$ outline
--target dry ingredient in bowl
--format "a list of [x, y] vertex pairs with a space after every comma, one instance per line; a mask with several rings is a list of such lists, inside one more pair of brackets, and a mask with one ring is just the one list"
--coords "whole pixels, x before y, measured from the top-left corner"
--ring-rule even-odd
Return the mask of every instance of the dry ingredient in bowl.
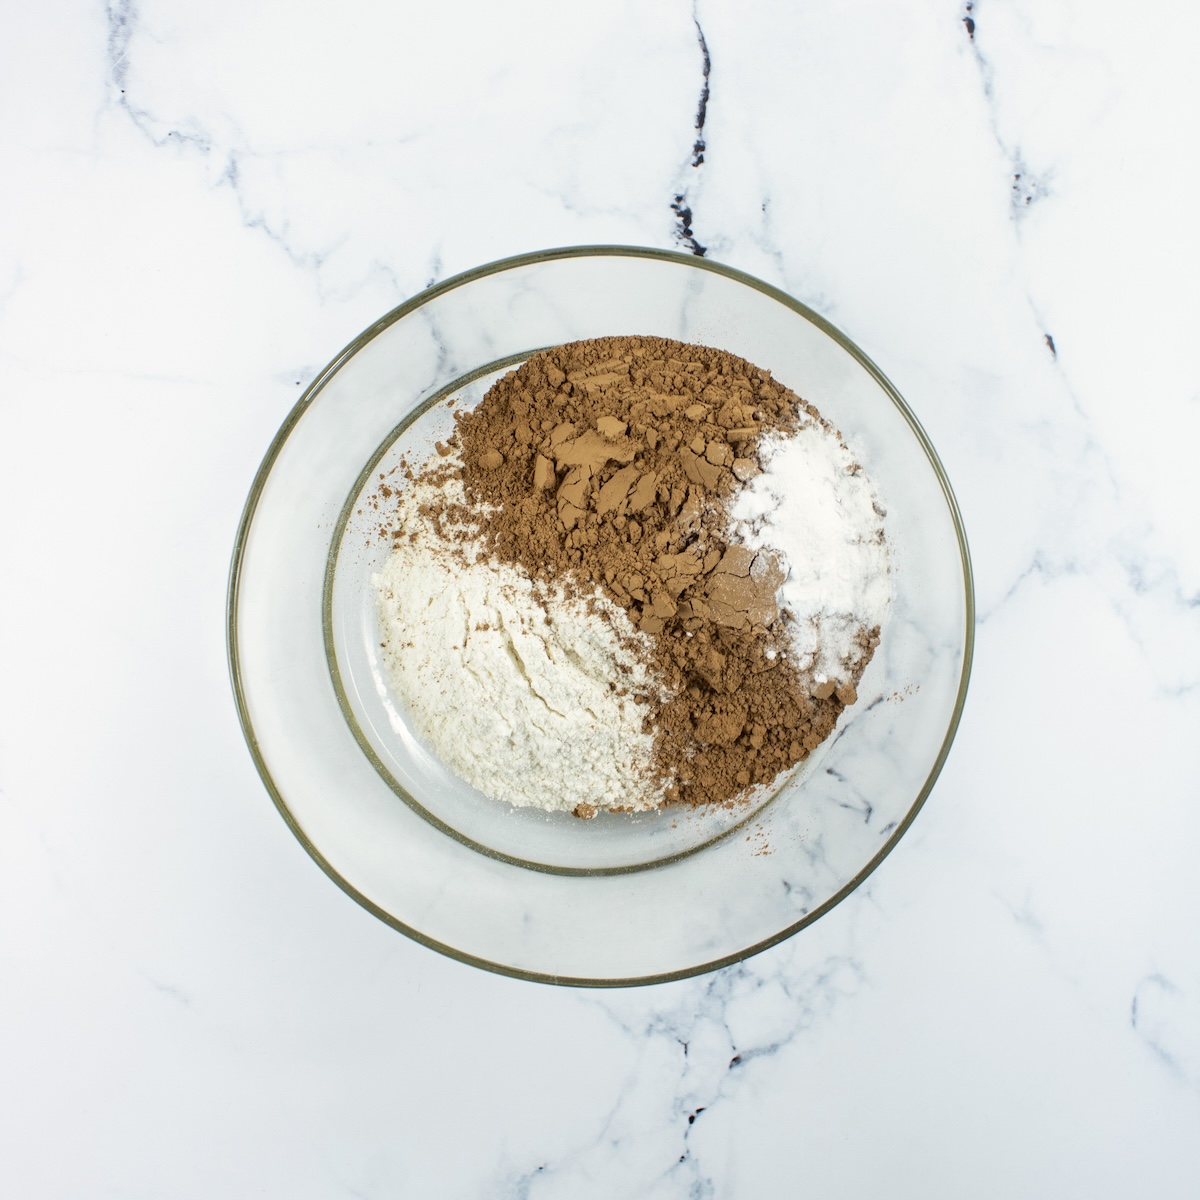
[[649, 707], [644, 698], [654, 689], [646, 667], [646, 647], [623, 610], [598, 592], [570, 596], [510, 565], [485, 559], [461, 533], [447, 544], [447, 529], [425, 520], [422, 509], [462, 505], [462, 485], [457, 454], [444, 460], [404, 495], [396, 512], [406, 530], [376, 581], [382, 625], [387, 632], [383, 655], [391, 682], [403, 698], [419, 733], [446, 765], [473, 786], [501, 801], [571, 812], [580, 806], [657, 805], [642, 793], [653, 750]]
[[402, 466], [405, 482], [378, 489], [393, 555], [376, 581], [389, 677], [420, 733], [446, 764], [482, 791], [509, 802], [594, 816], [597, 810], [732, 803], [798, 764], [831, 733], [874, 651], [890, 593], [882, 510], [861, 467], [819, 413], [754, 365], [723, 351], [657, 338], [619, 337], [572, 343], [536, 355], [496, 383], [474, 410], [458, 414], [455, 435], [428, 463]]
[[790, 570], [780, 590], [781, 605], [792, 618], [791, 632], [796, 664], [803, 670], [812, 670], [817, 681], [833, 680], [847, 685], [857, 678], [872, 648], [864, 642], [863, 634], [884, 621], [890, 599], [887, 549], [882, 527], [883, 514], [871, 484], [844, 444], [826, 427], [802, 413], [799, 429], [787, 439], [769, 438], [758, 449], [764, 470], [738, 494], [730, 509], [734, 532], [742, 543], [753, 548], [769, 548], [782, 555]]

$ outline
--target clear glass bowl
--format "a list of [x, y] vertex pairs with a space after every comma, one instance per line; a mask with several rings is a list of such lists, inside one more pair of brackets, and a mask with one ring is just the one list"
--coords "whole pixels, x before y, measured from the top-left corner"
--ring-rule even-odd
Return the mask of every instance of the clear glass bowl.
[[[658, 250], [605, 246], [551, 250], [496, 262], [437, 285], [380, 319], [333, 360], [309, 387], [273, 441], [251, 489], [235, 545], [229, 592], [228, 639], [233, 686], [243, 729], [262, 778], [285, 820], [316, 862], [361, 905], [412, 938], [461, 960], [518, 977], [567, 984], [640, 984], [697, 974], [746, 957], [798, 931], [846, 896], [878, 865], [916, 816], [949, 751], [964, 703], [973, 646], [974, 602], [967, 544], [954, 497], [936, 454], [910, 410], [879, 370], [843, 335], [800, 303], [757, 279], [705, 259]], [[474, 404], [493, 379], [541, 348], [584, 338], [621, 334], [662, 336], [719, 347], [770, 370], [838, 427], [874, 482], [887, 511], [894, 601], [882, 641], [834, 735], [781, 788], [733, 814], [668, 811], [641, 815], [604, 814], [592, 821], [517, 809], [488, 800], [449, 773], [411, 732], [391, 698], [374, 649], [380, 641], [370, 576], [380, 563], [363, 498], [401, 453], [418, 456], [451, 428], [447, 397]]]

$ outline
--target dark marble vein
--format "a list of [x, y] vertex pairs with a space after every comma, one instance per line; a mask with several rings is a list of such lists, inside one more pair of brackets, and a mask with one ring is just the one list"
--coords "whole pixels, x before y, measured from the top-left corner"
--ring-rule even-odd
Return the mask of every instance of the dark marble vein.
[[[698, 45], [701, 53], [702, 82], [697, 105], [694, 126], [695, 132], [689, 164], [690, 170], [699, 170], [704, 163], [707, 146], [705, 132], [710, 91], [711, 57], [704, 33], [694, 5], [693, 17]], [[690, 197], [690, 184], [686, 183], [672, 197], [670, 207], [675, 216], [675, 240], [696, 255], [702, 257], [707, 254], [707, 247], [698, 240], [694, 227], [694, 215]]]

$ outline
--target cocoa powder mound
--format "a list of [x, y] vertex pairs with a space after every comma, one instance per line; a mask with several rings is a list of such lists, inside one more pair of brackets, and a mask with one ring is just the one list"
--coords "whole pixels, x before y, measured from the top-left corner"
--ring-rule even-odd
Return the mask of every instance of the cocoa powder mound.
[[480, 532], [487, 552], [541, 580], [587, 593], [597, 588], [623, 608], [654, 645], [652, 666], [668, 698], [654, 703], [655, 760], [669, 800], [695, 805], [729, 803], [754, 784], [766, 784], [805, 757], [830, 734], [853, 690], [817, 688], [788, 658], [787, 616], [775, 604], [784, 570], [772, 555], [729, 542], [727, 505], [740, 486], [761, 471], [757, 448], [764, 435], [793, 433], [803, 410], [819, 421], [816, 411], [753, 364], [722, 351], [660, 338], [612, 337], [567, 344], [536, 355], [497, 382], [473, 411], [458, 413], [456, 434], [469, 510], [490, 512]]

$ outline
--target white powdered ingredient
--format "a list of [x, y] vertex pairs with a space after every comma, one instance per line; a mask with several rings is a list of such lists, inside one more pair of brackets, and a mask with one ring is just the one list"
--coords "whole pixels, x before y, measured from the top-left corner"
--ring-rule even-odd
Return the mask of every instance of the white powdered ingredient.
[[731, 509], [734, 537], [754, 549], [771, 549], [782, 556], [787, 574], [778, 598], [794, 619], [792, 640], [798, 668], [813, 671], [816, 680], [846, 681], [862, 658], [859, 633], [884, 623], [891, 597], [887, 548], [883, 528], [883, 513], [869, 479], [833, 430], [811, 417], [793, 436], [765, 440], [759, 451], [764, 468], [737, 497]]
[[651, 809], [662, 804], [662, 788], [651, 775], [653, 735], [642, 731], [650, 707], [634, 696], [654, 690], [643, 662], [645, 635], [635, 630], [624, 612], [598, 592], [588, 599], [570, 598], [538, 586], [513, 566], [475, 559], [441, 540], [415, 513], [423, 492], [419, 486], [408, 499], [415, 535], [399, 544], [379, 575], [374, 576], [389, 679], [408, 712], [415, 730], [448, 768], [488, 796], [516, 805], [571, 812], [580, 804]]

